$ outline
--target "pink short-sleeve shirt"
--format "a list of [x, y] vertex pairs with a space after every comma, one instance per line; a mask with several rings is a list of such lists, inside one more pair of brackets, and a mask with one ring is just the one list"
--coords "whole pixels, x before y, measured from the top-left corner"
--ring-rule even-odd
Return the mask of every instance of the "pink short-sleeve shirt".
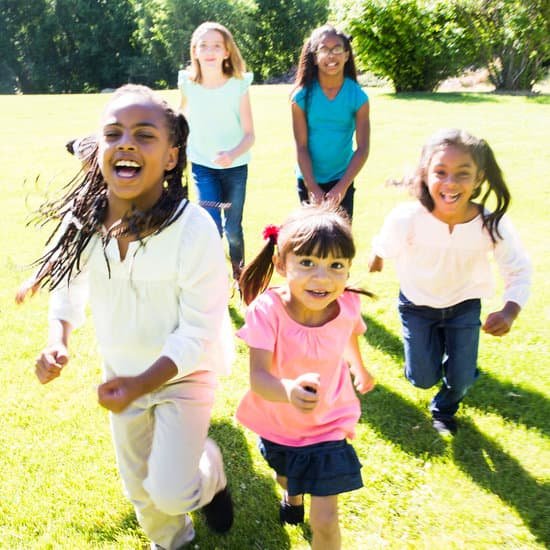
[[276, 443], [292, 446], [302, 446], [354, 437], [356, 424], [360, 415], [360, 404], [354, 390], [348, 365], [343, 358], [344, 350], [352, 335], [365, 333], [366, 327], [360, 312], [360, 300], [358, 294], [346, 291], [337, 299], [341, 310], [334, 319], [319, 327], [310, 327], [299, 324], [289, 317], [276, 290], [270, 289], [258, 297], [248, 308], [244, 326], [236, 333], [249, 347], [272, 351], [273, 357], [271, 373], [278, 378], [295, 378], [306, 372], [315, 372], [320, 374], [319, 402], [313, 413], [303, 413], [291, 404], [268, 401], [250, 390], [244, 396], [237, 410], [236, 416], [241, 423], [262, 437]]

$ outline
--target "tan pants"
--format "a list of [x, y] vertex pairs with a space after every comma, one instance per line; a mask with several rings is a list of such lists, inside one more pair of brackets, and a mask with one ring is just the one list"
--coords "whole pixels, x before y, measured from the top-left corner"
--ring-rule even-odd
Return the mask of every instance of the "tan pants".
[[194, 531], [188, 513], [209, 503], [217, 492], [223, 489], [227, 484], [221, 454], [216, 444], [207, 437], [215, 389], [217, 384], [215, 372], [201, 371], [191, 374], [180, 381], [165, 386], [138, 399], [120, 414], [111, 414], [111, 425], [118, 465], [126, 493], [134, 505], [137, 518], [146, 535], [155, 543], [169, 550], [175, 549], [193, 539]]

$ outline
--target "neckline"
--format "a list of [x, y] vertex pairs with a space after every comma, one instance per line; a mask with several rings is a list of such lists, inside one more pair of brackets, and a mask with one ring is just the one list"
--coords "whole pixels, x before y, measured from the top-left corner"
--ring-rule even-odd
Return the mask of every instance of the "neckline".
[[271, 296], [275, 296], [274, 300], [279, 308], [282, 310], [283, 314], [286, 318], [289, 321], [293, 324], [298, 326], [304, 329], [311, 330], [315, 330], [324, 329], [328, 325], [336, 321], [342, 314], [342, 310], [341, 299], [342, 295], [335, 300], [337, 304], [338, 308], [338, 313], [334, 317], [322, 324], [313, 326], [303, 324], [296, 320], [290, 315], [285, 306], [282, 298], [277, 289], [283, 288], [281, 287], [271, 287], [267, 290]]

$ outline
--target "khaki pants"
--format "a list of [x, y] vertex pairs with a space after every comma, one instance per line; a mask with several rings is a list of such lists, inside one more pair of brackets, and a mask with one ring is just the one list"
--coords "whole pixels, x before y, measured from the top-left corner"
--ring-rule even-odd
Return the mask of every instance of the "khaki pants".
[[217, 492], [223, 489], [227, 484], [221, 454], [216, 444], [207, 437], [216, 384], [216, 374], [209, 371], [199, 371], [191, 374], [179, 381], [165, 386], [136, 400], [120, 414], [111, 414], [111, 425], [118, 465], [126, 493], [134, 505], [137, 518], [146, 535], [155, 543], [169, 550], [177, 548], [193, 539], [194, 531], [188, 513], [209, 503]]

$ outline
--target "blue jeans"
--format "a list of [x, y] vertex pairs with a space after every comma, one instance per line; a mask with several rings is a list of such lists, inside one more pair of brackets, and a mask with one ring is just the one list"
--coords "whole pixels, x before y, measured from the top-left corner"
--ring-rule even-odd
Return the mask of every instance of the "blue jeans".
[[[345, 210], [349, 217], [350, 221], [352, 220], [354, 203], [354, 196], [355, 190], [353, 181], [348, 188], [340, 204], [341, 207]], [[309, 193], [302, 178], [297, 178], [297, 187], [299, 198], [301, 203], [309, 203]], [[339, 180], [335, 180], [330, 182], [318, 184], [325, 194], [326, 193], [336, 186]]]
[[470, 299], [450, 307], [438, 309], [425, 306], [416, 306], [400, 292], [398, 308], [402, 324], [405, 356], [405, 376], [415, 387], [430, 388], [442, 380], [442, 386], [432, 401], [429, 408], [434, 418], [450, 418], [457, 412], [460, 402], [478, 376], [477, 362], [480, 326], [480, 314], [481, 304], [479, 299]]
[[[192, 163], [192, 175], [198, 190], [198, 201], [206, 203], [205, 208], [216, 223], [220, 236], [225, 232], [229, 245], [229, 254], [233, 265], [241, 265], [244, 261], [244, 241], [242, 225], [242, 220], [246, 191], [248, 169], [247, 165], [221, 169], [215, 169]], [[222, 220], [222, 208], [210, 205], [214, 203], [229, 203], [229, 207], [223, 210], [223, 223]]]

